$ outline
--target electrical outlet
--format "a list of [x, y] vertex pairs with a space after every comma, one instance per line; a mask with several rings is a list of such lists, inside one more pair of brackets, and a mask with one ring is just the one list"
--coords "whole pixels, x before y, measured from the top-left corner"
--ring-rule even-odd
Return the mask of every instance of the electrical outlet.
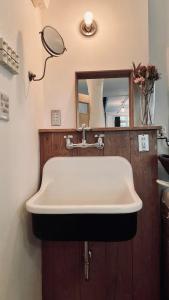
[[144, 152], [149, 151], [149, 136], [148, 134], [144, 134], [142, 135], [138, 135], [139, 152]]
[[51, 126], [61, 126], [61, 111], [59, 110], [51, 110]]
[[0, 93], [0, 120], [10, 121], [9, 120], [9, 98], [6, 94], [2, 93]]

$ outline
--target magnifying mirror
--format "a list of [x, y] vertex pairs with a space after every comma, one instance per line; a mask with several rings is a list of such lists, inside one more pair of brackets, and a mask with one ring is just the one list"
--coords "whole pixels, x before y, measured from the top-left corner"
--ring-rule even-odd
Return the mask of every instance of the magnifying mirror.
[[43, 79], [45, 75], [46, 68], [46, 64], [48, 60], [48, 59], [62, 55], [65, 51], [66, 50], [63, 39], [56, 29], [50, 26], [45, 26], [41, 32], [40, 31], [42, 44], [43, 46], [50, 56], [47, 57], [45, 61], [43, 74], [42, 75], [40, 78], [36, 79], [36, 75], [31, 72], [28, 73], [29, 79], [31, 81], [39, 81]]

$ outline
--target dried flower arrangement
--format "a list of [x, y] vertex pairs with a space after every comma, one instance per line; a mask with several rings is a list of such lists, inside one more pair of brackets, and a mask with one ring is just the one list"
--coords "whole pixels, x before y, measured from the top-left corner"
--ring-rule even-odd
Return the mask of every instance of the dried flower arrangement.
[[145, 125], [152, 124], [153, 122], [152, 118], [153, 120], [151, 105], [151, 97], [154, 91], [154, 87], [155, 81], [159, 80], [160, 79], [160, 75], [157, 69], [154, 65], [148, 65], [146, 66], [139, 63], [137, 67], [134, 62], [133, 64], [133, 81], [139, 88], [140, 89], [142, 98], [144, 98], [141, 105], [142, 107], [142, 124], [147, 124]]

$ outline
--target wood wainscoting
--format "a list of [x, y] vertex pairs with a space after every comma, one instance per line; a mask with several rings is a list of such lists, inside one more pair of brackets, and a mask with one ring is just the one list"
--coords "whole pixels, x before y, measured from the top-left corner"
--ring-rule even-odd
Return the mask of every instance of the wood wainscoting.
[[[54, 242], [42, 241], [42, 280], [43, 300], [160, 300], [160, 204], [156, 182], [157, 176], [157, 127], [139, 128], [122, 130], [120, 129], [112, 130], [100, 129], [87, 132], [87, 140], [92, 143], [95, 141], [94, 134], [99, 133], [105, 133], [104, 141], [105, 145], [104, 150], [90, 149], [84, 149], [66, 150], [64, 135], [72, 134], [74, 142], [81, 142], [81, 133], [74, 130], [40, 130], [40, 140], [41, 172], [45, 162], [50, 158], [56, 156], [115, 156], [113, 155], [123, 156], [131, 162], [133, 168], [135, 188], [143, 202], [143, 208], [138, 214], [138, 228], [137, 233], [134, 239], [126, 242], [90, 242], [89, 246], [92, 252], [90, 272], [90, 280], [85, 282], [84, 275], [83, 252], [83, 242]], [[138, 152], [138, 134], [149, 134], [150, 152]]]

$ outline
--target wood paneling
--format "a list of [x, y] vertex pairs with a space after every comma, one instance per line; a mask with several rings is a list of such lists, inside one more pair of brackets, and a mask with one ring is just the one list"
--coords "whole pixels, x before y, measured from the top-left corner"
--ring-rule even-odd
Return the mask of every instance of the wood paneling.
[[133, 300], [132, 296], [133, 294], [132, 280], [133, 276], [132, 269], [132, 245], [131, 241], [126, 241], [128, 242], [112, 243], [107, 243], [106, 246], [106, 263], [105, 267], [107, 280], [108, 282], [107, 291], [107, 295], [106, 300], [112, 299], [121, 300], [121, 299], [128, 300]]
[[71, 299], [76, 300], [80, 300], [80, 291], [81, 283], [80, 285], [81, 272], [80, 245], [78, 242], [68, 242], [70, 243], [62, 242], [43, 242], [42, 245], [42, 286], [43, 300], [69, 300]]
[[111, 132], [107, 132], [105, 135], [104, 141], [105, 145], [104, 150], [104, 155], [107, 156], [120, 156], [124, 157], [130, 161], [130, 137], [129, 132], [115, 132], [112, 134]]
[[[103, 156], [104, 152], [104, 150], [94, 148], [90, 148], [82, 149], [80, 148], [77, 150], [78, 156]], [[95, 132], [94, 134], [90, 132], [87, 132], [86, 135], [88, 144], [89, 143], [95, 143], [97, 140], [98, 139], [93, 136], [97, 135], [102, 133]], [[82, 133], [80, 132], [78, 132], [78, 141], [80, 144], [81, 140], [81, 137]]]
[[[139, 127], [118, 127], [98, 128], [94, 128], [90, 129], [90, 132], [102, 131], [107, 132], [112, 132], [112, 134], [117, 131], [141, 131], [143, 130], [143, 126]], [[39, 132], [40, 134], [45, 133], [58, 133], [62, 132], [77, 133], [77, 129], [74, 128], [70, 129], [55, 129], [51, 128], [53, 129], [40, 129]], [[144, 126], [144, 130], [150, 130], [150, 131], [154, 130], [156, 131], [161, 129], [161, 126]]]
[[[70, 132], [66, 132], [62, 131], [64, 132], [55, 132], [48, 134], [50, 133], [44, 133], [40, 135], [40, 161], [41, 171], [46, 161], [50, 158], [56, 156], [76, 156], [77, 154], [77, 150], [75, 149], [71, 150], [67, 150], [65, 146], [65, 141], [64, 136], [73, 134]], [[76, 143], [78, 138], [78, 136], [77, 135], [73, 135], [74, 137], [74, 143]]]
[[[160, 283], [160, 204], [158, 196], [158, 191], [156, 182], [157, 176], [157, 166], [156, 143], [156, 132], [149, 132], [150, 145], [150, 152], [138, 152], [138, 136], [136, 132], [131, 132], [131, 163], [133, 168], [135, 188], [143, 202], [143, 208], [138, 215], [138, 231], [136, 236], [133, 241], [133, 291], [134, 299], [155, 300], [160, 300], [160, 291], [159, 287]], [[139, 133], [143, 134], [149, 133], [144, 131]]]
[[[81, 292], [81, 300], [87, 300], [85, 299], [91, 300], [95, 299], [99, 300], [106, 299], [106, 283], [107, 279], [105, 265], [106, 253], [105, 248], [105, 244], [103, 241], [102, 243], [98, 242], [89, 242], [89, 249], [91, 249], [92, 253], [92, 255], [90, 267], [90, 280], [85, 282], [84, 277], [84, 272], [82, 269]], [[83, 241], [81, 244], [83, 250]], [[102, 285], [102, 288], [98, 287]], [[82, 264], [83, 266], [83, 261]]]
[[[103, 150], [91, 149], [83, 149], [67, 150], [65, 147], [64, 135], [73, 134], [73, 142], [80, 142], [81, 138], [81, 133], [74, 130], [66, 131], [62, 131], [40, 132], [41, 158], [41, 168], [50, 157], [57, 156], [90, 156], [115, 155], [122, 156], [131, 161], [134, 174], [134, 181], [137, 192], [143, 201], [143, 209], [138, 215], [138, 230], [136, 236], [133, 241], [115, 243], [95, 242], [90, 242], [89, 244], [92, 251], [92, 257], [90, 271], [90, 281], [86, 282], [84, 278], [83, 247], [83, 242], [42, 242], [42, 258], [43, 296], [43, 300], [104, 300], [160, 300], [160, 212], [157, 186], [155, 182], [157, 175], [156, 131], [155, 128], [146, 130], [141, 129], [133, 130], [102, 130], [87, 132], [87, 141], [91, 143], [95, 142], [94, 134], [101, 133], [105, 134], [104, 142], [105, 146]], [[150, 151], [139, 153], [138, 148], [138, 134], [149, 134], [150, 142]]]

